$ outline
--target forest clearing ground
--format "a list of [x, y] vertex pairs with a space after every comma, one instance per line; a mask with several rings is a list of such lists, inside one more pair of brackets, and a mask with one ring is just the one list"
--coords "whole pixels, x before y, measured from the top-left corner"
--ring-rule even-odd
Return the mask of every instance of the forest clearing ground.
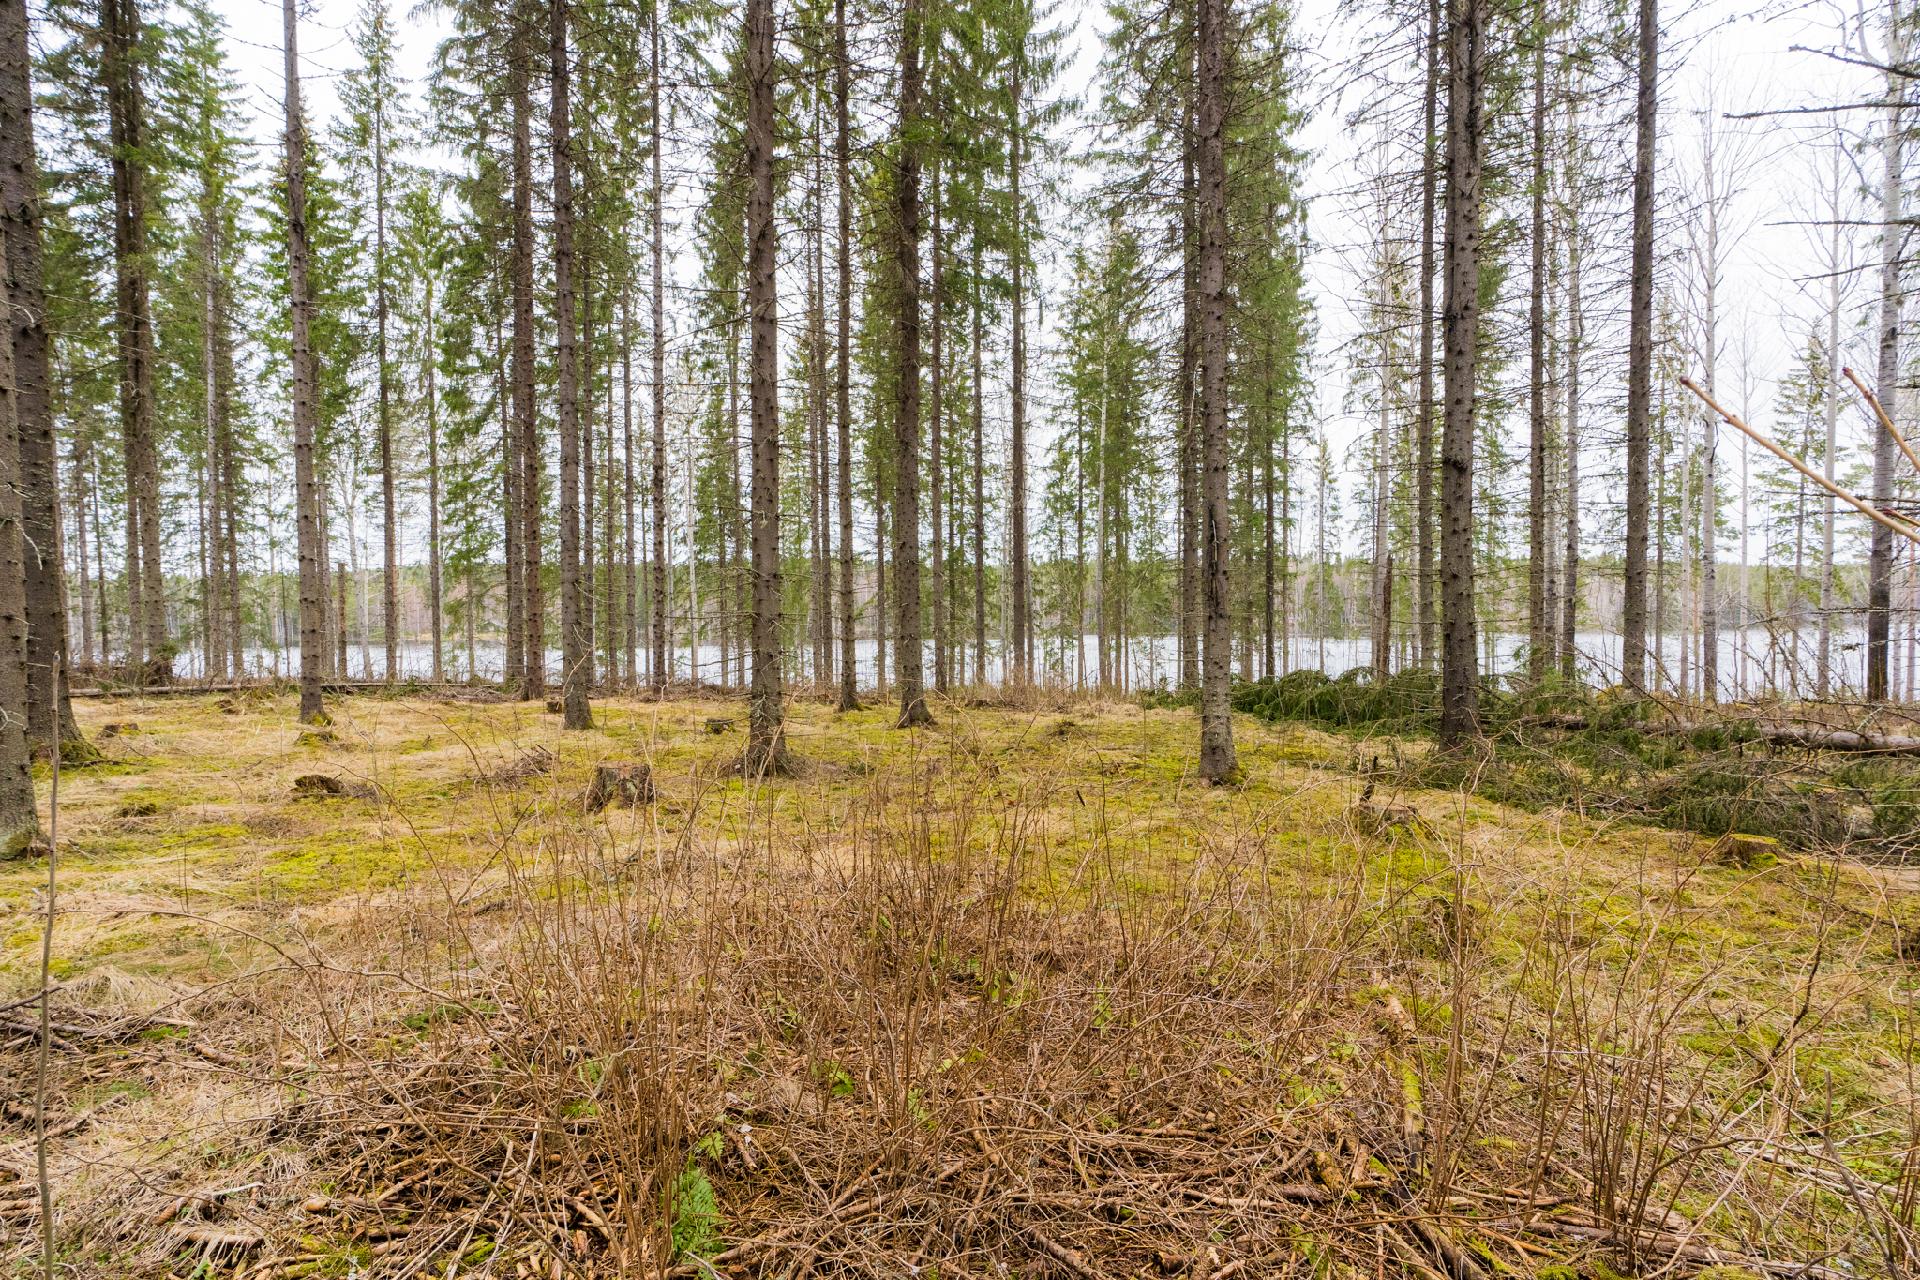
[[[1010, 707], [938, 703], [934, 729], [903, 734], [884, 705], [848, 715], [796, 700], [789, 727], [804, 775], [757, 788], [736, 777], [745, 708], [718, 698], [599, 700], [594, 731], [566, 735], [538, 703], [360, 696], [338, 700], [329, 737], [301, 736], [288, 696], [82, 700], [81, 721], [108, 761], [62, 775], [52, 1098], [56, 1214], [69, 1275], [903, 1275], [1489, 1275], [1731, 1266], [1771, 1274], [1876, 1274], [1911, 1268], [1919, 1168], [1911, 905], [1899, 872], [1810, 857], [1727, 867], [1696, 836], [1515, 810], [1451, 792], [1400, 793], [1427, 829], [1365, 830], [1345, 739], [1236, 716], [1245, 785], [1199, 786], [1192, 712], [1066, 698]], [[44, 860], [0, 864], [0, 1253], [25, 1275], [36, 1244], [30, 1071]], [[591, 816], [580, 802], [596, 763], [649, 764], [654, 801]], [[296, 777], [338, 778], [343, 794], [298, 797]]]

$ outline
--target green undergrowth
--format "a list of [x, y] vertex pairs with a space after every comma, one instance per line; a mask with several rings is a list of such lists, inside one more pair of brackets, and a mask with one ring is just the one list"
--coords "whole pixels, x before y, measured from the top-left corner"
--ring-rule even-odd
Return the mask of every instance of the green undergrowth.
[[1683, 732], [1668, 728], [1660, 705], [1613, 690], [1593, 690], [1556, 681], [1522, 693], [1492, 685], [1482, 690], [1479, 702], [1483, 737], [1466, 750], [1440, 751], [1429, 747], [1439, 721], [1439, 685], [1436, 673], [1408, 669], [1379, 682], [1363, 667], [1332, 678], [1310, 670], [1235, 686], [1233, 707], [1269, 723], [1300, 722], [1348, 737], [1351, 765], [1408, 787], [1471, 792], [1492, 801], [1529, 810], [1563, 809], [1600, 818], [1621, 817], [1708, 836], [1742, 833], [1772, 837], [1798, 850], [1844, 850], [1859, 856], [1904, 861], [1920, 847], [1920, 761], [1773, 746], [1751, 722], [1730, 714]]

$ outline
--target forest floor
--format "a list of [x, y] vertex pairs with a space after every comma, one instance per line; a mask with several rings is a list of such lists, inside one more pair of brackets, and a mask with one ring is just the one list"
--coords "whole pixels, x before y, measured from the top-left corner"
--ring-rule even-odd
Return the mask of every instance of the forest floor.
[[[844, 715], [798, 699], [790, 726], [801, 775], [756, 786], [736, 776], [744, 707], [717, 699], [597, 701], [597, 730], [566, 735], [537, 705], [413, 696], [341, 698], [329, 732], [303, 735], [287, 695], [84, 700], [80, 718], [107, 759], [62, 774], [48, 1126], [58, 1254], [65, 1276], [411, 1276], [1446, 1277], [1914, 1275], [1920, 1182], [1920, 937], [1912, 871], [1812, 855], [1731, 856], [1693, 834], [1501, 806], [1463, 791], [1364, 792], [1350, 739], [1237, 717], [1244, 783], [1216, 790], [1196, 783], [1194, 714], [1116, 702], [936, 703], [934, 728], [897, 732], [885, 707]], [[38, 1274], [34, 1096], [45, 857], [0, 866], [0, 1275]], [[581, 802], [596, 764], [649, 764], [653, 798], [591, 814]], [[338, 794], [296, 789], [306, 774], [338, 781]]]

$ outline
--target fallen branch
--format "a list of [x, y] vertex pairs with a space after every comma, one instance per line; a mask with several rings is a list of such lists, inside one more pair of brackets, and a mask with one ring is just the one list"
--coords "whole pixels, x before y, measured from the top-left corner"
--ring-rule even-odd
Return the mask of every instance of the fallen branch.
[[1646, 1231], [1629, 1233], [1602, 1226], [1548, 1219], [1540, 1219], [1524, 1225], [1527, 1230], [1622, 1247], [1657, 1252], [1676, 1260], [1708, 1266], [1749, 1269], [1760, 1274], [1816, 1280], [1857, 1280], [1850, 1273], [1818, 1263], [1775, 1260], [1726, 1250], [1666, 1231]]
[[1820, 487], [1898, 535], [1920, 544], [1920, 530], [1903, 518], [1872, 505], [1831, 481], [1762, 433], [1748, 425], [1736, 415], [1720, 406], [1712, 397], [1689, 378], [1681, 377], [1680, 384], [1694, 394], [1715, 413]]

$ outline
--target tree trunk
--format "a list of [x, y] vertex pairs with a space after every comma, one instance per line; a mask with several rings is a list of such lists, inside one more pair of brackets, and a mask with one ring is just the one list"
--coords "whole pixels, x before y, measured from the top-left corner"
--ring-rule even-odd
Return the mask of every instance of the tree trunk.
[[439, 434], [436, 371], [437, 342], [435, 331], [435, 277], [431, 267], [423, 277], [424, 297], [423, 315], [425, 356], [423, 362], [423, 383], [428, 470], [428, 587], [431, 640], [431, 678], [437, 684], [445, 679], [444, 659], [443, 574], [440, 492]]
[[851, 418], [850, 385], [851, 378], [852, 206], [850, 151], [850, 61], [847, 43], [846, 0], [834, 0], [835, 122], [837, 316], [835, 380], [839, 545], [839, 592], [841, 664], [837, 710], [857, 710], [855, 642]]
[[387, 170], [385, 127], [385, 85], [374, 85], [373, 156], [375, 235], [374, 251], [378, 451], [381, 470], [383, 517], [383, 579], [382, 604], [385, 653], [385, 680], [392, 683], [398, 677], [399, 645], [399, 588], [397, 479], [394, 460], [390, 365], [388, 339], [390, 303], [386, 262]]
[[930, 295], [931, 344], [928, 377], [929, 400], [927, 417], [928, 443], [929, 554], [931, 611], [935, 689], [943, 695], [948, 691], [948, 641], [946, 583], [946, 555], [944, 517], [945, 428], [944, 389], [946, 380], [944, 255], [940, 171], [937, 162], [930, 179], [931, 194]]
[[508, 620], [509, 627], [518, 625], [522, 633], [519, 695], [523, 701], [543, 697], [545, 682], [544, 602], [541, 580], [541, 495], [543, 466], [535, 401], [534, 241], [532, 151], [532, 31], [535, 17], [525, 2], [516, 2], [509, 13], [513, 28], [510, 72], [513, 120], [512, 167], [513, 196], [512, 279], [513, 329], [512, 370], [514, 407], [520, 476], [518, 485], [521, 567], [521, 614]]
[[72, 460], [74, 525], [76, 550], [75, 561], [79, 570], [77, 589], [80, 605], [80, 660], [84, 665], [95, 661], [95, 622], [91, 575], [89, 569], [88, 509], [90, 490], [87, 478], [84, 443], [76, 438]]
[[[504, 504], [503, 567], [504, 604], [503, 689], [516, 689], [524, 679], [524, 556], [519, 543], [522, 525], [520, 489], [524, 471], [521, 454], [522, 442], [518, 426], [518, 383], [516, 362], [513, 377], [509, 379], [508, 363], [518, 361], [518, 336], [510, 344], [503, 340], [501, 320], [495, 316], [496, 393], [500, 410], [500, 428], [503, 454], [501, 496]], [[517, 248], [510, 255], [517, 262]]]
[[748, 180], [748, 305], [750, 329], [750, 403], [752, 446], [752, 483], [753, 655], [749, 739], [742, 770], [748, 777], [787, 772], [791, 765], [783, 733], [784, 697], [780, 660], [781, 588], [779, 522], [777, 364], [776, 235], [773, 212], [775, 62], [772, 0], [748, 0], [746, 15], [746, 60], [749, 98], [746, 137]]
[[831, 575], [832, 527], [829, 498], [832, 491], [827, 426], [828, 408], [826, 372], [825, 289], [825, 224], [824, 123], [816, 106], [813, 123], [814, 177], [812, 197], [814, 206], [808, 236], [808, 289], [807, 340], [810, 355], [808, 373], [809, 418], [812, 441], [809, 476], [810, 522], [816, 532], [809, 579], [814, 657], [813, 685], [821, 690], [831, 683], [833, 672]]
[[307, 724], [326, 723], [321, 690], [326, 604], [321, 566], [324, 551], [320, 527], [321, 497], [315, 454], [317, 377], [311, 342], [311, 300], [308, 276], [310, 251], [305, 208], [306, 133], [301, 107], [295, 0], [283, 0], [285, 83], [287, 228], [292, 344], [292, 397], [298, 562], [301, 669], [300, 720]]
[[[1009, 170], [1013, 233], [1009, 264], [1011, 323], [1010, 377], [1010, 484], [1008, 515], [1008, 573], [1011, 596], [1013, 651], [1008, 660], [1012, 675], [1019, 682], [1031, 683], [1034, 677], [1033, 632], [1027, 521], [1028, 494], [1026, 424], [1026, 340], [1024, 306], [1026, 242], [1022, 174], [1022, 100], [1025, 45], [1015, 53], [1010, 91]], [[976, 624], [984, 651], [984, 598], [976, 598]], [[976, 491], [979, 484], [979, 461], [976, 455]]]
[[[1702, 564], [1700, 689], [1703, 700], [1710, 706], [1717, 702], [1719, 691], [1719, 610], [1717, 596], [1717, 520], [1720, 507], [1717, 485], [1717, 447], [1720, 423], [1715, 417], [1703, 417], [1703, 494], [1700, 533], [1700, 555]], [[1704, 160], [1709, 198], [1705, 210], [1707, 221], [1707, 269], [1704, 334], [1704, 381], [1710, 397], [1716, 394], [1718, 347], [1717, 289], [1720, 267], [1719, 248], [1720, 176], [1715, 169], [1713, 122], [1709, 119]], [[1834, 450], [1831, 435], [1828, 444], [1829, 458]]]
[[[578, 428], [579, 491], [580, 495], [579, 554], [580, 601], [576, 620], [582, 639], [580, 678], [589, 693], [596, 682], [596, 560], [594, 538], [596, 511], [596, 437], [593, 425], [593, 371], [595, 366], [593, 268], [590, 252], [579, 246], [576, 234], [575, 262], [577, 338], [574, 362]], [[585, 203], [592, 208], [591, 191]]]
[[0, 330], [0, 343], [11, 341], [22, 525], [23, 585], [26, 624], [27, 740], [34, 751], [53, 751], [57, 735], [63, 751], [86, 753], [87, 747], [73, 716], [68, 688], [68, 639], [57, 460], [49, 375], [49, 334], [46, 326], [39, 176], [32, 131], [32, 93], [28, 22], [25, 0], [0, 0], [0, 251], [4, 251], [6, 292], [13, 322]]
[[[984, 332], [980, 283], [984, 278], [980, 243], [977, 231], [973, 243], [973, 291], [971, 301], [973, 384], [972, 427], [972, 553], [973, 567], [973, 685], [983, 687], [986, 683], [986, 578], [984, 512]], [[1022, 630], [1016, 621], [1014, 630], [1021, 657], [1016, 661], [1010, 654], [1007, 676], [1018, 669], [1021, 679], [1031, 682], [1030, 644], [1018, 638]], [[1024, 485], [1024, 462], [1015, 462], [1021, 474], [1020, 485]], [[1017, 460], [1023, 451], [1024, 445], [1016, 446], [1014, 455]], [[1016, 313], [1015, 328], [1021, 327]], [[1026, 535], [1022, 523], [1021, 538]]]
[[625, 621], [625, 678], [628, 687], [638, 687], [638, 670], [640, 603], [636, 537], [636, 504], [637, 492], [634, 456], [632, 361], [632, 291], [629, 283], [622, 290], [622, 326], [621, 359], [623, 468], [623, 552], [626, 600]]
[[[0, 706], [10, 710], [0, 717], [0, 862], [24, 854], [39, 834], [26, 719], [12, 711], [26, 704], [31, 694], [27, 669], [29, 624], [25, 586], [26, 553], [21, 501], [20, 439], [13, 342], [0, 342]], [[12, 236], [0, 237], [0, 277], [11, 278]], [[46, 681], [39, 690], [50, 699], [56, 696], [56, 684]], [[55, 713], [51, 703], [43, 714], [51, 721]]]
[[[1898, 396], [1901, 373], [1901, 334], [1904, 300], [1903, 285], [1904, 229], [1903, 168], [1906, 37], [1900, 7], [1890, 2], [1887, 9], [1887, 116], [1883, 127], [1881, 207], [1882, 236], [1881, 291], [1878, 327], [1877, 393], [1889, 419], [1898, 423]], [[1866, 692], [1869, 701], [1885, 701], [1889, 695], [1890, 616], [1894, 559], [1893, 533], [1876, 521], [1869, 535]], [[1894, 500], [1895, 445], [1889, 432], [1875, 431], [1870, 501], [1883, 505]]]
[[1657, 0], [1638, 0], [1639, 36], [1635, 156], [1633, 180], [1631, 274], [1626, 418], [1627, 434], [1622, 680], [1630, 689], [1645, 693], [1648, 595], [1649, 462], [1651, 422], [1654, 179], [1658, 41]]
[[1201, 716], [1199, 776], [1215, 784], [1231, 781], [1238, 773], [1229, 702], [1229, 557], [1227, 354], [1227, 171], [1224, 142], [1227, 86], [1227, 0], [1198, 0], [1197, 177], [1200, 220], [1200, 256], [1197, 281], [1199, 312], [1204, 592]]
[[1419, 398], [1415, 447], [1416, 451], [1417, 631], [1421, 667], [1431, 669], [1437, 647], [1438, 615], [1436, 604], [1434, 480], [1433, 471], [1435, 403], [1434, 316], [1435, 223], [1437, 214], [1439, 161], [1437, 135], [1440, 74], [1441, 0], [1429, 0], [1424, 107], [1424, 136], [1421, 193], [1420, 305], [1418, 370]]
[[1392, 338], [1399, 306], [1393, 295], [1394, 262], [1388, 214], [1383, 205], [1378, 232], [1378, 290], [1375, 304], [1377, 413], [1372, 452], [1372, 529], [1370, 601], [1370, 664], [1375, 682], [1384, 683], [1390, 674], [1391, 612], [1390, 523], [1391, 401], [1396, 375], [1392, 367]]
[[1477, 366], [1479, 263], [1481, 232], [1484, 70], [1487, 0], [1449, 0], [1448, 39], [1447, 165], [1444, 320], [1446, 406], [1441, 455], [1443, 524], [1440, 554], [1443, 597], [1443, 655], [1441, 741], [1449, 746], [1478, 731], [1477, 704], [1478, 669], [1474, 585], [1474, 460], [1477, 417]]
[[560, 513], [562, 684], [563, 727], [574, 731], [593, 727], [587, 692], [590, 658], [583, 616], [580, 487], [581, 470], [579, 356], [576, 327], [575, 261], [572, 180], [569, 53], [567, 41], [568, 0], [550, 0], [549, 45], [551, 88], [549, 123], [552, 163], [556, 356], [556, 405], [560, 442]]
[[[1579, 474], [1580, 429], [1579, 424], [1581, 363], [1584, 328], [1581, 294], [1582, 253], [1577, 180], [1570, 182], [1565, 233], [1568, 253], [1567, 276], [1566, 392], [1564, 457], [1565, 513], [1562, 612], [1558, 649], [1561, 674], [1569, 684], [1577, 678], [1576, 632], [1580, 583], [1580, 507]], [[1571, 144], [1577, 136], [1577, 125], [1569, 122], [1568, 139]], [[1569, 165], [1577, 169], [1578, 157], [1570, 146]]]
[[898, 406], [895, 427], [895, 480], [893, 496], [893, 535], [897, 638], [896, 668], [901, 711], [898, 724], [907, 727], [932, 721], [924, 699], [920, 569], [919, 484], [921, 411], [920, 194], [921, 0], [905, 0], [901, 36], [900, 113], [894, 239], [899, 306]]
[[121, 389], [120, 393], [128, 509], [128, 590], [133, 623], [129, 630], [128, 663], [145, 683], [165, 684], [171, 677], [171, 653], [167, 633], [164, 567], [161, 560], [159, 466], [155, 442], [154, 341], [149, 298], [144, 145], [145, 107], [139, 72], [140, 21], [137, 0], [102, 0], [102, 71], [108, 112], [115, 228], [116, 309]]
[[1531, 234], [1529, 288], [1529, 475], [1528, 647], [1527, 664], [1529, 680], [1538, 685], [1549, 671], [1550, 653], [1547, 589], [1548, 457], [1547, 433], [1546, 300], [1548, 246], [1546, 216], [1547, 157], [1546, 138], [1546, 18], [1543, 0], [1535, 0], [1533, 15], [1533, 86], [1531, 132]]
[[[668, 599], [666, 525], [666, 451], [664, 250], [662, 156], [663, 126], [660, 116], [661, 43], [659, 25], [659, 6], [650, 9], [649, 115], [651, 179], [649, 199], [651, 247], [651, 297], [652, 315], [651, 360], [652, 452], [651, 456], [652, 582], [653, 606], [651, 632], [650, 683], [656, 694], [664, 692], [669, 674]], [[748, 39], [756, 38], [749, 11]]]
[[[1180, 366], [1178, 373], [1177, 458], [1180, 534], [1180, 584], [1179, 603], [1180, 689], [1191, 690], [1200, 686], [1201, 587], [1200, 582], [1200, 526], [1197, 443], [1199, 434], [1198, 337], [1199, 312], [1198, 281], [1198, 228], [1194, 94], [1189, 94], [1183, 109], [1181, 237], [1182, 267], [1182, 304]], [[1104, 682], [1105, 647], [1099, 653]], [[1095, 609], [1101, 610], [1099, 590], [1095, 590]], [[1104, 557], [1104, 534], [1096, 561]]]

